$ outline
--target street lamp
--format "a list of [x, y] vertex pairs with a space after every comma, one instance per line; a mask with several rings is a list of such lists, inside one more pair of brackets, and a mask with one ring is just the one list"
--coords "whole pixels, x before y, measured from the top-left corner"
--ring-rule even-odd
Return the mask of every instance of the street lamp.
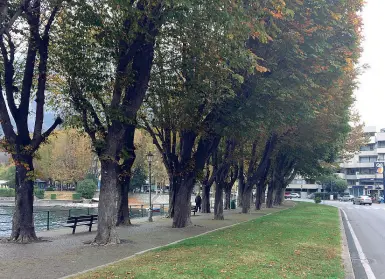
[[149, 207], [148, 220], [149, 222], [153, 222], [152, 213], [152, 208], [151, 191], [151, 168], [154, 155], [153, 155], [150, 150], [147, 155], [147, 159], [149, 166]]

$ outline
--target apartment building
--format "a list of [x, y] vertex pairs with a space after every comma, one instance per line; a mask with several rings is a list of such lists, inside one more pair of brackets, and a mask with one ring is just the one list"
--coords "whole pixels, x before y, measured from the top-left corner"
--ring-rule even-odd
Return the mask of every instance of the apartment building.
[[313, 179], [307, 179], [299, 175], [297, 175], [286, 188], [286, 192], [293, 192], [301, 194], [301, 198], [306, 198], [312, 193], [317, 192], [321, 192], [322, 186], [318, 184], [317, 185]]
[[380, 161], [385, 162], [385, 128], [377, 132], [377, 131], [375, 126], [368, 126], [364, 128], [364, 132], [370, 137], [369, 143], [361, 147], [359, 153], [354, 156], [351, 160], [340, 164], [341, 168], [339, 172], [340, 177], [347, 180], [349, 193], [354, 196], [365, 195], [375, 195], [373, 196], [383, 195], [383, 174], [377, 174], [374, 166], [375, 162]]

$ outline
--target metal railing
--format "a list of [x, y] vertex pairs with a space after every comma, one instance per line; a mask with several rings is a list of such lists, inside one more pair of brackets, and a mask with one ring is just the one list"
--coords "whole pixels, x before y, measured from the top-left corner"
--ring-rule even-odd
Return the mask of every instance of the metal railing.
[[[38, 231], [41, 231], [59, 228], [66, 223], [68, 217], [84, 215], [97, 214], [97, 208], [72, 208], [68, 209], [44, 210], [40, 210], [33, 212], [34, 216], [35, 229]], [[130, 218], [136, 218], [147, 217], [148, 211], [149, 210], [148, 205], [140, 204], [138, 205], [129, 205], [129, 210]], [[0, 232], [11, 231], [12, 223], [12, 218], [13, 212], [8, 213], [0, 213]], [[153, 212], [153, 216], [161, 216], [165, 214], [167, 209], [168, 204], [152, 204]]]

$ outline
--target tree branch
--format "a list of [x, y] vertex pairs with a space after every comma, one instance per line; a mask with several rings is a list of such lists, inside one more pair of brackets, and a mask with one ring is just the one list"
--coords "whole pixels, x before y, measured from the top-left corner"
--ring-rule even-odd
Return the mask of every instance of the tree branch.
[[46, 141], [46, 140], [50, 135], [56, 128], [58, 126], [63, 122], [61, 118], [59, 117], [57, 117], [54, 122], [49, 129], [40, 136], [32, 141], [31, 144], [32, 148], [32, 152], [34, 152], [39, 148], [40, 144]]
[[2, 127], [7, 141], [15, 142], [14, 141], [16, 140], [16, 135], [13, 129], [12, 123], [11, 123], [10, 119], [6, 105], [3, 95], [1, 81], [0, 84], [0, 123]]

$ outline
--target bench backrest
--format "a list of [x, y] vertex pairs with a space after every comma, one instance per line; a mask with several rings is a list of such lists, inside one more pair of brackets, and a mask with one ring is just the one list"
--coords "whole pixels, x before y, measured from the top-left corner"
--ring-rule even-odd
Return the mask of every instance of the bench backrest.
[[85, 222], [96, 221], [98, 219], [98, 215], [84, 215], [80, 216], [76, 216], [68, 217], [67, 222], [68, 223], [72, 223]]

